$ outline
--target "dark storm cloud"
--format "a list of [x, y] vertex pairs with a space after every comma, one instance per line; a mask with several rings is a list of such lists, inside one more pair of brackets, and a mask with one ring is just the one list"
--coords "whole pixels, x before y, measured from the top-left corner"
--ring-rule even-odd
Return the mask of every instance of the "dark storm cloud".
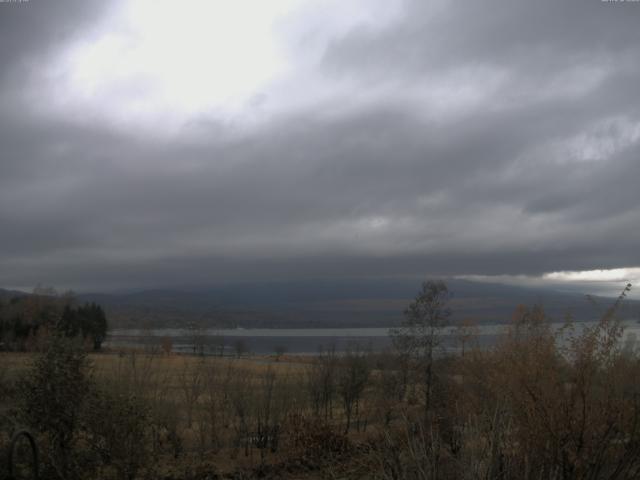
[[605, 2], [598, 0], [564, 0], [517, 1], [492, 0], [481, 2], [425, 2], [410, 0], [406, 2], [406, 14], [399, 22], [383, 32], [364, 29], [354, 30], [345, 37], [336, 41], [325, 57], [325, 65], [356, 75], [365, 73], [388, 77], [403, 73], [414, 74], [426, 74], [443, 69], [478, 64], [484, 64], [511, 69], [516, 73], [543, 79], [553, 75], [555, 71], [569, 65], [600, 61], [604, 66], [626, 54], [631, 54], [634, 61], [637, 57], [637, 46], [640, 36], [637, 25], [640, 15], [634, 2]]
[[[9, 94], [18, 84], [5, 81], [0, 116], [2, 155], [0, 166], [0, 285], [32, 285], [39, 281], [83, 288], [208, 283], [231, 280], [384, 275], [537, 274], [552, 271], [638, 266], [637, 246], [640, 242], [640, 198], [636, 186], [640, 173], [640, 105], [637, 101], [640, 3], [552, 2], [449, 2], [434, 11], [423, 10], [425, 2], [408, 2], [404, 17], [382, 31], [356, 30], [330, 44], [318, 74], [331, 78], [349, 77], [358, 91], [371, 91], [369, 100], [345, 110], [340, 97], [285, 115], [241, 134], [228, 135], [216, 122], [195, 124], [201, 134], [164, 140], [100, 125], [38, 116]], [[9, 10], [0, 4], [0, 23], [9, 22], [1, 40], [18, 42], [21, 48], [2, 50], [6, 77], [21, 71], [26, 60], [45, 56], [68, 36], [80, 35], [100, 11], [83, 3], [67, 12], [33, 2]], [[494, 71], [500, 74], [498, 86], [452, 112], [424, 100], [420, 86], [448, 89], [447, 72], [464, 72], [452, 81], [481, 90]]]

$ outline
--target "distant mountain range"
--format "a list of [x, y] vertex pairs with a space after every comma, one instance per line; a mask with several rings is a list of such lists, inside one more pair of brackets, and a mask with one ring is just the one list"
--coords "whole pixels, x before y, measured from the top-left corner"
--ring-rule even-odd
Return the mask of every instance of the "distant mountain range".
[[16, 297], [25, 296], [29, 294], [22, 291], [14, 290], [9, 290], [0, 288], [0, 300], [4, 300]]
[[[114, 325], [182, 325], [189, 323], [226, 327], [301, 327], [392, 326], [402, 321], [403, 311], [419, 290], [419, 281], [403, 279], [358, 280], [281, 282], [275, 283], [250, 283], [210, 288], [193, 288], [181, 290], [145, 290], [116, 294], [87, 294], [79, 296], [81, 301], [94, 301], [106, 308]], [[451, 305], [454, 319], [472, 318], [479, 323], [499, 323], [509, 321], [517, 305], [541, 304], [552, 318], [561, 319], [569, 313], [577, 320], [591, 320], [599, 317], [615, 299], [595, 296], [596, 306], [582, 294], [461, 280], [447, 280], [452, 296]], [[624, 318], [637, 318], [640, 314], [640, 301], [626, 301], [620, 313]]]
[[[188, 325], [255, 328], [260, 327], [337, 327], [394, 326], [402, 320], [403, 311], [419, 290], [419, 281], [403, 279], [366, 280], [330, 280], [266, 283], [249, 283], [206, 288], [164, 289], [131, 291], [120, 293], [90, 293], [78, 295], [79, 302], [96, 302], [104, 307], [112, 326], [135, 327], [183, 326]], [[595, 305], [583, 294], [454, 279], [446, 282], [452, 294], [451, 303], [454, 321], [468, 318], [480, 323], [501, 323], [509, 321], [517, 305], [542, 305], [550, 317], [559, 321], [569, 314], [577, 321], [597, 319], [615, 299], [594, 296]], [[640, 319], [640, 301], [626, 300], [620, 312], [621, 317]], [[0, 298], [24, 294], [0, 289]]]

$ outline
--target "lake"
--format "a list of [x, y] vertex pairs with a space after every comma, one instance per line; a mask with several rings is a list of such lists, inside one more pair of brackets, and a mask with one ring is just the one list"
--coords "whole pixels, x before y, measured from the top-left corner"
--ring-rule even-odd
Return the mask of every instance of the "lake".
[[[364, 350], [381, 351], [392, 347], [388, 328], [330, 328], [286, 329], [213, 329], [166, 328], [150, 329], [114, 329], [110, 331], [105, 346], [114, 348], [125, 347], [147, 347], [160, 349], [163, 343], [170, 344], [173, 352], [188, 352], [201, 351], [206, 354], [216, 354], [222, 352], [226, 355], [233, 355], [238, 349], [256, 354], [272, 354], [279, 349], [291, 354], [313, 354], [323, 350], [334, 349], [338, 352], [344, 352], [351, 348], [357, 348]], [[504, 333], [507, 326], [503, 324], [478, 326], [477, 344], [481, 347], [486, 348], [494, 344]], [[633, 320], [625, 320], [625, 342], [635, 342], [640, 335], [640, 324]], [[449, 327], [443, 331], [443, 347], [449, 351], [454, 351], [459, 348], [454, 328]], [[576, 323], [577, 327], [594, 325], [595, 322]], [[562, 323], [552, 324], [554, 328], [560, 328]]]

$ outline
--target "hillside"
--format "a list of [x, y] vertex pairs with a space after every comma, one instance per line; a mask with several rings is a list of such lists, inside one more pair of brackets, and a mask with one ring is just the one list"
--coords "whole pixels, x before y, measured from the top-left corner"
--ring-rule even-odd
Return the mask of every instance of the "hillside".
[[[79, 295], [80, 301], [94, 301], [104, 306], [114, 326], [173, 326], [196, 323], [201, 325], [227, 327], [321, 327], [390, 326], [397, 324], [402, 318], [402, 313], [417, 291], [419, 283], [414, 280], [356, 280], [238, 284], [207, 288], [193, 288], [177, 290], [144, 290], [113, 294], [96, 293]], [[590, 320], [598, 317], [614, 299], [595, 296], [597, 308], [582, 294], [449, 279], [448, 283], [452, 296], [453, 319], [471, 318], [480, 323], [500, 323], [508, 321], [517, 305], [541, 304], [552, 318], [561, 319], [569, 313], [578, 320]], [[620, 313], [624, 318], [637, 318], [640, 312], [640, 302], [627, 300]]]

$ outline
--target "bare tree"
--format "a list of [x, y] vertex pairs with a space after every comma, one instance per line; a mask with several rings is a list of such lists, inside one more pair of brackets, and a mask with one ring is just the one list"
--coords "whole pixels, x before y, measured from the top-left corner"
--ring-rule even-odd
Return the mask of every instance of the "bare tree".
[[339, 373], [338, 382], [338, 390], [343, 403], [346, 419], [345, 433], [349, 433], [350, 428], [355, 409], [355, 414], [359, 415], [359, 405], [370, 374], [370, 370], [366, 356], [356, 351], [348, 351], [344, 359], [344, 363]]
[[260, 380], [255, 387], [254, 435], [253, 443], [260, 451], [261, 460], [263, 463], [268, 449], [273, 453], [277, 452], [280, 436], [281, 427], [290, 405], [290, 393], [287, 388], [287, 380], [270, 368], [262, 374]]
[[240, 338], [236, 340], [234, 344], [234, 348], [237, 358], [241, 358], [243, 354], [247, 353], [247, 347], [246, 342], [242, 339]]
[[393, 342], [401, 355], [406, 355], [416, 360], [422, 373], [425, 398], [425, 415], [429, 412], [431, 405], [434, 376], [433, 367], [435, 350], [441, 343], [441, 337], [442, 329], [447, 326], [451, 312], [448, 306], [450, 293], [444, 281], [424, 281], [419, 293], [404, 312], [405, 318], [400, 327], [390, 331]]
[[333, 406], [333, 401], [336, 390], [336, 379], [337, 361], [334, 348], [325, 352], [321, 352], [314, 363], [308, 371], [306, 385], [316, 417], [320, 416], [323, 411], [325, 420], [332, 416]]
[[188, 358], [184, 358], [182, 368], [179, 377], [179, 384], [185, 406], [187, 425], [190, 428], [192, 424], [194, 410], [204, 390], [204, 381], [205, 367], [203, 362], [199, 359], [195, 364]]
[[190, 334], [193, 352], [194, 355], [203, 355], [204, 353], [205, 336], [202, 326], [194, 322], [192, 322], [187, 325], [187, 329], [189, 330]]
[[244, 447], [245, 456], [249, 456], [249, 449], [251, 444], [250, 431], [249, 427], [251, 418], [252, 400], [253, 386], [250, 384], [253, 380], [246, 371], [242, 372], [236, 370], [236, 374], [230, 379], [229, 390], [229, 403], [233, 414], [231, 419], [234, 432], [235, 432], [232, 456], [236, 456], [240, 447]]
[[373, 390], [376, 414], [378, 418], [383, 420], [385, 427], [390, 424], [395, 410], [400, 406], [404, 398], [407, 387], [407, 370], [405, 367], [406, 362], [392, 355], [386, 354], [380, 356], [375, 367], [377, 374], [372, 377]]
[[213, 347], [215, 351], [215, 354], [221, 357], [224, 355], [225, 344], [225, 340], [223, 335], [216, 333], [213, 337], [212, 341]]
[[216, 361], [207, 361], [204, 373], [204, 407], [205, 413], [202, 417], [207, 423], [209, 438], [211, 444], [216, 450], [220, 445], [220, 437], [219, 432], [221, 424], [222, 411], [225, 407], [224, 403], [223, 390], [224, 385], [221, 371]]
[[455, 328], [454, 333], [457, 342], [461, 349], [461, 356], [464, 357], [465, 353], [465, 347], [471, 342], [476, 339], [479, 332], [478, 327], [472, 319], [463, 319]]

